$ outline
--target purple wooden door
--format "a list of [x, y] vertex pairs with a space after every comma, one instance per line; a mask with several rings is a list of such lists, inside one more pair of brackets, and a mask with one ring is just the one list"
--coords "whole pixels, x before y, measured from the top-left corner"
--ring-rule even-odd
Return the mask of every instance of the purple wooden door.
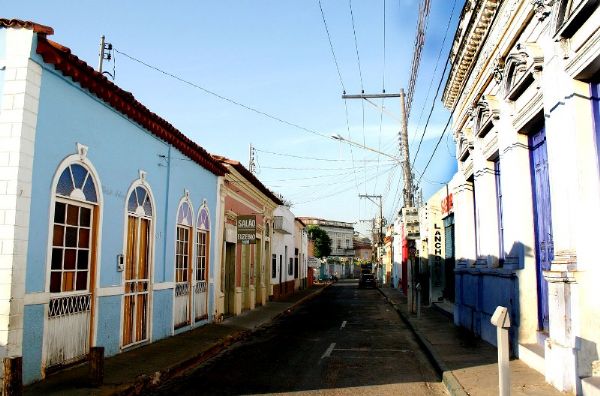
[[538, 296], [538, 317], [540, 330], [548, 331], [549, 327], [548, 287], [543, 275], [542, 271], [550, 269], [551, 262], [554, 257], [554, 252], [552, 232], [551, 205], [547, 154], [545, 130], [543, 127], [540, 131], [530, 136], [529, 141], [531, 152], [531, 168], [533, 188], [534, 212], [534, 221], [536, 241], [537, 284]]

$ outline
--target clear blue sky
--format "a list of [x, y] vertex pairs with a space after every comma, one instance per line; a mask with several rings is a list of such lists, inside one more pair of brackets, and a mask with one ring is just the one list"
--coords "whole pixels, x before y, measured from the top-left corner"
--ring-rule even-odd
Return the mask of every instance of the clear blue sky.
[[[324, 135], [337, 134], [398, 157], [397, 135], [400, 123], [363, 100], [341, 100], [342, 89], [317, 0], [180, 1], [169, 3], [162, 1], [12, 1], [0, 0], [3, 17], [25, 19], [52, 26], [56, 32], [52, 39], [70, 48], [76, 56], [97, 67], [99, 37], [104, 34], [116, 49], [228, 98]], [[252, 112], [161, 74], [117, 53], [115, 82], [210, 152], [236, 159], [247, 165], [249, 143], [255, 145], [259, 179], [294, 203], [292, 210], [297, 216], [313, 216], [352, 222], [373, 217], [378, 210], [372, 203], [358, 198], [358, 194], [381, 194], [384, 198], [383, 215], [389, 219], [399, 206], [401, 197], [401, 171], [385, 157], [319, 136]], [[361, 93], [361, 80], [366, 93], [381, 93], [384, 80], [386, 92], [397, 92], [408, 84], [418, 12], [419, 0], [385, 0], [385, 69], [384, 64], [384, 0], [355, 0], [351, 2], [360, 62], [359, 70], [349, 0], [321, 0], [343, 83], [349, 94]], [[464, 0], [432, 0], [429, 22], [409, 125], [410, 151], [414, 156], [453, 38]], [[434, 182], [446, 182], [456, 170], [452, 136], [442, 140], [422, 182], [424, 198], [443, 186]], [[438, 97], [415, 167], [415, 173], [420, 174], [431, 155], [449, 115]], [[399, 99], [386, 99], [385, 108], [399, 116]], [[453, 16], [444, 46], [442, 44], [453, 6]], [[105, 62], [105, 70], [113, 71], [113, 62]], [[366, 224], [355, 226], [364, 233]], [[322, 158], [328, 161], [287, 156]], [[434, 73], [440, 49], [441, 59]]]

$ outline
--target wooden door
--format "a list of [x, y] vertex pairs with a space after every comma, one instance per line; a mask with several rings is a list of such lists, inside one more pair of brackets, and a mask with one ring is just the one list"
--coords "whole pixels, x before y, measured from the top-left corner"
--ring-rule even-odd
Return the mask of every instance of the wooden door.
[[225, 262], [225, 307], [225, 314], [234, 314], [235, 292], [235, 262], [236, 244], [232, 243], [226, 243]]
[[124, 347], [148, 340], [149, 277], [149, 272], [151, 223], [150, 219], [129, 215], [127, 227], [127, 245], [125, 267], [125, 288], [124, 295], [122, 344]]

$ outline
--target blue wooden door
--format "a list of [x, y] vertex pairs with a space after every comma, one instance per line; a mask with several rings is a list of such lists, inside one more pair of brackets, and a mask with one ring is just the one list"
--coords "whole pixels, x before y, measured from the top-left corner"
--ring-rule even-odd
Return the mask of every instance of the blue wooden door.
[[549, 181], [547, 153], [545, 129], [543, 127], [540, 131], [530, 136], [529, 141], [531, 149], [531, 166], [533, 189], [534, 211], [534, 220], [536, 243], [537, 285], [538, 297], [538, 317], [540, 330], [545, 331], [549, 330], [548, 286], [543, 276], [542, 271], [549, 270], [554, 254], [552, 231], [550, 190]]

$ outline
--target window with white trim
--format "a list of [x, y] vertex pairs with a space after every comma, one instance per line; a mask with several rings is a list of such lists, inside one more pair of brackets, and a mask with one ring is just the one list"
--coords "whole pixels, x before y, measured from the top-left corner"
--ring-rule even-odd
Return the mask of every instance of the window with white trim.
[[89, 290], [90, 272], [94, 231], [94, 210], [97, 205], [96, 187], [90, 172], [82, 165], [74, 163], [64, 169], [57, 181], [53, 223], [49, 292], [54, 293]]
[[210, 223], [207, 206], [202, 206], [199, 212], [196, 233], [196, 262], [195, 281], [207, 281], [208, 253]]
[[188, 202], [183, 202], [179, 209], [177, 219], [176, 251], [175, 264], [175, 282], [188, 282], [189, 280], [191, 249], [191, 235], [192, 217], [191, 208]]

